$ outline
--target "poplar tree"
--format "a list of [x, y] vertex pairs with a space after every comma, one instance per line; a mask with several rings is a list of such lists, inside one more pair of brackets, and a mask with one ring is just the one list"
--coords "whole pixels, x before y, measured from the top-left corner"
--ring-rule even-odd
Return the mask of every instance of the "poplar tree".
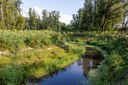
[[29, 13], [28, 11], [29, 17], [28, 21], [29, 25], [29, 29], [34, 30], [38, 29], [37, 26], [38, 28], [37, 24], [38, 16], [35, 11], [34, 9], [30, 8], [29, 9]]

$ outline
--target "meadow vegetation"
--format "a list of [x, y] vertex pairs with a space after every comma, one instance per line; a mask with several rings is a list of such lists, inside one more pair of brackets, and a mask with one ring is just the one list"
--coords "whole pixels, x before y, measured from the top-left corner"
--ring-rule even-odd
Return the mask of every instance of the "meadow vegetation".
[[0, 3], [0, 61], [0, 85], [18, 85], [26, 82], [30, 79], [37, 78], [48, 74], [71, 64], [73, 61], [77, 60], [84, 50], [85, 45], [89, 45], [96, 46], [100, 48], [105, 51], [105, 55], [103, 60], [100, 64], [96, 70], [92, 71], [91, 70], [90, 81], [92, 85], [128, 85], [128, 33], [128, 28], [127, 23], [128, 25], [128, 19], [126, 18], [128, 14], [128, 0], [85, 0], [83, 7], [79, 9], [77, 14], [73, 14], [73, 19], [69, 25], [66, 24], [59, 21], [60, 16], [61, 16], [59, 11], [48, 11], [45, 9], [42, 10], [42, 17], [33, 9], [29, 7], [28, 13], [28, 17], [23, 17], [21, 14], [21, 8], [22, 0], [1, 0]]
[[1, 52], [0, 59], [0, 83], [3, 85], [11, 85], [23, 83], [29, 79], [39, 78], [57, 70], [61, 69], [70, 64], [74, 61], [78, 59], [81, 54], [83, 53], [83, 49], [75, 45], [67, 43], [66, 45], [65, 42], [66, 44], [65, 40], [61, 34], [53, 31], [19, 31], [13, 30], [15, 31], [5, 30], [7, 31], [0, 30], [0, 43], [0, 48]]
[[119, 32], [115, 31], [111, 32], [110, 31], [102, 32], [94, 32], [74, 33], [70, 32], [65, 34], [62, 34], [58, 32], [50, 31], [19, 31], [13, 30], [15, 31], [8, 31], [10, 30], [5, 31], [1, 30], [0, 32], [1, 50], [0, 61], [1, 59], [0, 66], [0, 80], [1, 84], [13, 84], [11, 85], [16, 84], [22, 83], [26, 81], [27, 83], [28, 79], [39, 78], [57, 70], [61, 69], [66, 66], [70, 64], [74, 61], [78, 59], [81, 54], [84, 53], [84, 46], [87, 45], [97, 46], [98, 47], [105, 51], [107, 55], [104, 58], [96, 70], [90, 72], [90, 78], [89, 76], [92, 85], [104, 85], [102, 84], [109, 85], [114, 85], [119, 83], [122, 84], [126, 85], [128, 84], [127, 80], [128, 64], [127, 62], [128, 58], [127, 59], [128, 53], [128, 37], [126, 32]]

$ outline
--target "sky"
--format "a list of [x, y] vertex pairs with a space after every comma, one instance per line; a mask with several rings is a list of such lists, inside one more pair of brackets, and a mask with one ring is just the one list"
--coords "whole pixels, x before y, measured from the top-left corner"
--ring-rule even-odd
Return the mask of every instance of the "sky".
[[36, 10], [35, 11], [41, 16], [41, 12], [44, 8], [45, 9], [49, 11], [53, 11], [55, 10], [60, 12], [60, 21], [65, 23], [68, 24], [69, 24], [72, 19], [72, 14], [76, 14], [80, 7], [81, 9], [83, 6], [84, 0], [22, 0], [23, 4], [21, 5], [22, 11], [23, 16], [28, 17], [28, 8], [32, 8]]

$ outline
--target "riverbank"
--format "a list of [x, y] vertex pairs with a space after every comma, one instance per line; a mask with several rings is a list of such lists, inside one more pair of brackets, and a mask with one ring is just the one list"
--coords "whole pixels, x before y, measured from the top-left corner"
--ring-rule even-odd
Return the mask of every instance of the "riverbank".
[[32, 49], [21, 52], [15, 55], [17, 57], [1, 57], [0, 60], [4, 62], [1, 62], [0, 74], [0, 78], [4, 80], [1, 80], [1, 84], [3, 81], [7, 84], [16, 84], [22, 81], [25, 81], [29, 79], [39, 78], [48, 74], [57, 70], [64, 68], [66, 66], [67, 66], [73, 62], [78, 59], [82, 52], [80, 49], [81, 53], [73, 53], [77, 51], [70, 50], [73, 52], [67, 52], [63, 49], [59, 47], [53, 46], [51, 47], [53, 48], [48, 48], [44, 50], [36, 49]]
[[12, 31], [6, 30], [8, 31], [1, 30], [0, 33], [0, 48], [1, 52], [0, 53], [0, 85], [9, 85], [7, 84], [15, 85], [19, 84], [23, 82], [24, 83], [29, 79], [39, 78], [57, 70], [58, 70], [67, 66], [79, 58], [79, 57], [83, 52], [83, 48], [82, 50], [79, 46], [67, 43], [65, 45], [65, 41], [63, 39], [62, 35], [59, 33], [54, 32], [50, 31]]
[[126, 33], [114, 32], [102, 32], [104, 33], [98, 32], [86, 32], [82, 34], [82, 32], [79, 36], [79, 33], [77, 34], [68, 33], [64, 35], [61, 34], [57, 32], [51, 31], [10, 31], [0, 30], [0, 62], [0, 85], [4, 85], [11, 84], [16, 85], [14, 84], [19, 84], [19, 82], [23, 82], [29, 79], [38, 78], [65, 67], [66, 66], [78, 59], [81, 54], [82, 54], [84, 49], [85, 49], [85, 45], [89, 45], [96, 46], [105, 51], [103, 54], [104, 56], [105, 54], [104, 59], [100, 64], [97, 69], [92, 72], [93, 76], [90, 77], [92, 85], [93, 84], [100, 85], [104, 85], [104, 84], [108, 85], [117, 84], [119, 83], [123, 85], [127, 85], [128, 84], [127, 80], [128, 72], [128, 57], [128, 36]]
[[[90, 69], [88, 66], [89, 66], [89, 63], [88, 62], [92, 59], [90, 58], [81, 58], [83, 57], [80, 58], [72, 63], [72, 64], [69, 65], [63, 69], [59, 70], [44, 77], [38, 78], [40, 79], [32, 80], [30, 81], [29, 84], [30, 85], [30, 84], [35, 85], [90, 85], [90, 82], [88, 81], [88, 77], [86, 76], [88, 73]], [[97, 66], [97, 63], [100, 62], [96, 60], [98, 59], [93, 59], [95, 66]]]
[[[90, 79], [92, 85], [116, 85], [120, 84], [123, 85], [127, 85], [128, 83], [128, 77], [127, 79], [128, 73], [128, 55], [128, 37], [127, 33], [123, 32], [119, 32], [115, 31], [111, 32], [109, 31], [107, 32], [86, 32], [82, 34], [79, 35], [79, 33], [77, 34], [73, 34], [72, 36], [73, 39], [71, 40], [75, 43], [81, 43], [96, 46], [100, 48], [104, 51], [105, 51], [105, 55], [103, 52], [104, 58], [104, 59], [100, 64], [96, 70], [93, 70], [89, 73], [91, 74]], [[73, 37], [74, 35], [75, 37], [74, 39]]]
[[67, 66], [73, 62], [78, 59], [82, 52], [80, 53], [71, 53], [67, 52], [63, 49], [59, 47], [56, 47], [56, 46], [52, 49], [42, 51], [41, 55], [39, 56], [41, 56], [40, 59], [38, 55], [39, 61], [38, 59], [36, 63], [35, 61], [35, 64], [32, 63], [31, 65], [27, 66], [24, 67], [27, 68], [25, 74], [26, 72], [25, 76], [26, 74], [29, 79], [33, 78], [31, 79], [35, 78], [39, 78], [46, 75], [50, 73], [58, 70], [63, 68]]

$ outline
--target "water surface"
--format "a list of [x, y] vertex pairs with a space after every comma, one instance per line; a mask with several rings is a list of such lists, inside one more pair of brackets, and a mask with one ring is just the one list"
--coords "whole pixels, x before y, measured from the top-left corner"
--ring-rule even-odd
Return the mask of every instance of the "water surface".
[[[68, 67], [67, 67], [64, 69], [59, 71], [47, 76], [48, 77], [44, 77], [37, 81], [32, 81], [30, 82], [31, 84], [29, 85], [90, 85], [89, 82], [88, 77], [87, 77], [89, 70], [90, 72], [89, 63], [92, 59], [88, 58], [81, 58], [75, 62]], [[99, 60], [95, 60], [93, 59], [94, 66], [95, 68], [98, 64]]]

